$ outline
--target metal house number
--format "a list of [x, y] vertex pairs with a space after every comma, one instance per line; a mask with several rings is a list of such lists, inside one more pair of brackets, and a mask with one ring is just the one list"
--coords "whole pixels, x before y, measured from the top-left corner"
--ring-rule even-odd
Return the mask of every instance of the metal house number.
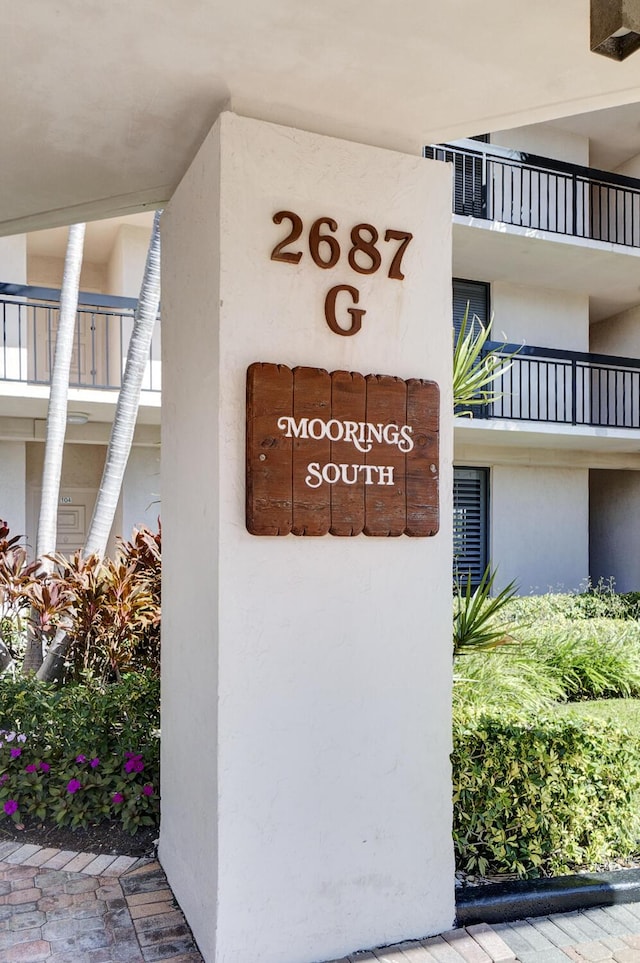
[[[346, 261], [350, 269], [357, 274], [373, 276], [384, 265], [387, 278], [402, 281], [405, 277], [402, 268], [403, 257], [414, 234], [410, 232], [387, 228], [384, 233], [383, 243], [397, 242], [395, 247], [379, 249], [380, 233], [374, 225], [367, 223], [358, 223], [350, 229], [351, 245], [346, 253]], [[331, 331], [340, 336], [352, 336], [360, 331], [366, 310], [359, 306], [360, 293], [357, 287], [350, 284], [339, 284], [330, 288], [326, 296], [324, 306], [325, 319]], [[333, 217], [323, 216], [315, 220], [309, 228], [307, 242], [310, 256], [316, 266], [324, 270], [332, 269], [345, 261], [345, 257], [337, 237], [338, 223]], [[288, 221], [289, 231], [271, 250], [271, 260], [297, 265], [303, 257], [303, 251], [295, 247], [305, 230], [302, 218], [296, 212], [283, 210], [274, 214], [272, 219], [276, 226]], [[338, 303], [351, 305], [342, 310], [351, 318], [346, 324], [338, 322]], [[390, 258], [382, 257], [388, 253], [392, 254]]]

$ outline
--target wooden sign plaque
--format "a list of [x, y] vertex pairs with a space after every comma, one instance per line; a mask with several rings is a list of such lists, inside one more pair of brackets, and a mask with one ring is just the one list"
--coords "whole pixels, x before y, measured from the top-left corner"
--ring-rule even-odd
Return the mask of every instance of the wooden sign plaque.
[[246, 525], [253, 535], [308, 535], [433, 536], [439, 528], [439, 389], [436, 382], [342, 371], [329, 372], [319, 368], [254, 363], [247, 372], [247, 486]]

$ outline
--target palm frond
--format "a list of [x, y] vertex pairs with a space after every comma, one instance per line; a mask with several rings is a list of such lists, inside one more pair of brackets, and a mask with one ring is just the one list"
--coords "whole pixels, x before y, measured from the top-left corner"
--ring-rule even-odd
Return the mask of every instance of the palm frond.
[[453, 369], [453, 386], [454, 404], [458, 415], [472, 415], [471, 411], [462, 409], [487, 405], [501, 398], [505, 394], [492, 387], [511, 367], [513, 355], [506, 355], [499, 349], [486, 350], [485, 346], [491, 333], [492, 321], [485, 325], [475, 316], [469, 321], [469, 304], [467, 304], [460, 328], [454, 344]]
[[495, 596], [491, 595], [497, 571], [487, 567], [476, 589], [472, 590], [470, 573], [468, 574], [464, 591], [458, 591], [454, 615], [453, 636], [454, 657], [470, 652], [491, 649], [514, 642], [510, 631], [512, 623], [497, 620], [497, 617], [516, 593], [516, 584], [513, 580]]

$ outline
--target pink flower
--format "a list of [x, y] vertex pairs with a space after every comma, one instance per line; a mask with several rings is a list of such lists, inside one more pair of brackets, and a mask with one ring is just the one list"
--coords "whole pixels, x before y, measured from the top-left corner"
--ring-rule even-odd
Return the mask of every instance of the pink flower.
[[118, 792], [117, 792], [112, 795], [112, 803], [115, 804], [119, 804], [123, 802], [124, 798], [122, 794]]
[[17, 801], [13, 799], [8, 799], [4, 804], [4, 811], [7, 815], [11, 815], [17, 811], [18, 805]]
[[127, 773], [136, 772], [142, 772], [144, 769], [144, 765], [143, 758], [141, 754], [126, 753], [127, 760], [124, 767]]
[[17, 734], [13, 731], [6, 734], [6, 742], [10, 742], [14, 740]]
[[66, 788], [68, 793], [73, 794], [77, 791], [82, 788], [81, 782], [77, 779], [71, 779], [68, 783]]
[[7, 773], [5, 773], [1, 776], [0, 777], [0, 785], [2, 785], [6, 782], [9, 777]]
[[39, 767], [42, 772], [48, 773], [50, 770], [50, 766], [48, 763], [44, 762], [39, 762]]
[[94, 757], [96, 758], [91, 759], [90, 764], [91, 768], [95, 769], [100, 763], [100, 761], [98, 757]]
[[142, 791], [144, 795], [149, 796], [153, 795], [154, 791], [154, 787], [150, 784], [145, 784]]
[[35, 764], [30, 764], [26, 766], [25, 767], [25, 772], [29, 773], [33, 773], [37, 771], [38, 766]]
[[25, 734], [21, 734], [17, 735], [17, 741], [23, 743], [23, 745], [26, 741], [27, 737]]
[[76, 762], [80, 764], [85, 763], [86, 761], [86, 756], [82, 754], [79, 754], [76, 758]]
[[22, 752], [23, 751], [19, 748], [13, 748], [15, 749], [11, 749], [10, 754], [11, 758], [16, 758], [20, 756]]

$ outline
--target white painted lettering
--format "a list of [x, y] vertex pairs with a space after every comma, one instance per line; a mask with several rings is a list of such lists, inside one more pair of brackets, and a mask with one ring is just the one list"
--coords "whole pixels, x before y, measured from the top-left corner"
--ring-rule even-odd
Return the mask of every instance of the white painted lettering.
[[[350, 485], [356, 484], [358, 480], [358, 470], [360, 466], [354, 465], [340, 464], [341, 474], [341, 479], [345, 484]], [[349, 476], [349, 469], [353, 470], [350, 478]]]
[[360, 470], [365, 473], [365, 485], [370, 485], [374, 484], [372, 477], [372, 474], [376, 466], [364, 465], [365, 466], [360, 466]]
[[308, 428], [309, 435], [312, 439], [319, 440], [323, 438], [326, 432], [326, 424], [321, 419], [317, 418], [309, 421]]
[[327, 463], [321, 467], [319, 462], [312, 462], [307, 465], [308, 474], [305, 478], [305, 484], [309, 487], [315, 489], [320, 487], [324, 483], [331, 485], [341, 482], [348, 485], [355, 485], [360, 478], [364, 478], [364, 485], [394, 485], [394, 466], [386, 466]]
[[391, 423], [383, 427], [383, 438], [385, 443], [391, 445], [398, 445], [399, 441], [399, 430], [398, 425]]
[[325, 481], [330, 484], [335, 484], [341, 476], [341, 471], [340, 466], [334, 463], [327, 463], [322, 470], [322, 476]]
[[359, 429], [358, 423], [351, 421], [344, 421], [344, 435], [343, 439], [345, 442], [355, 444], [353, 445], [357, 447], [355, 436]]
[[400, 451], [407, 453], [413, 450], [414, 446], [414, 442], [411, 436], [413, 433], [413, 427], [404, 424], [400, 429], [400, 435], [403, 440], [397, 443]]
[[321, 486], [323, 479], [319, 463], [315, 462], [316, 463], [309, 463], [307, 467], [309, 473], [305, 479], [305, 484], [309, 487], [314, 489]]
[[395, 423], [376, 423], [332, 420], [326, 421], [320, 418], [311, 419], [306, 418], [296, 419], [290, 416], [280, 416], [277, 421], [277, 427], [288, 438], [321, 440], [326, 438], [333, 442], [344, 441], [351, 444], [362, 453], [370, 452], [374, 443], [395, 446], [404, 453], [412, 451], [414, 447], [413, 428], [408, 425], [399, 426]]

